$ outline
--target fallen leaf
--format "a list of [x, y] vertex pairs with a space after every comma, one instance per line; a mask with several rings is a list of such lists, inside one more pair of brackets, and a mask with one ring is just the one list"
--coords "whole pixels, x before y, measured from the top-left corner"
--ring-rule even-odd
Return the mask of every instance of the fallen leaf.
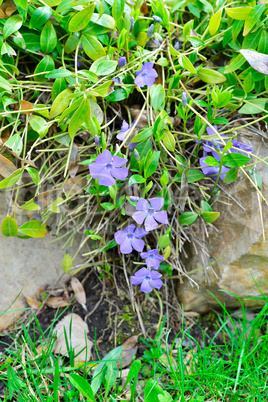
[[87, 185], [87, 180], [84, 178], [80, 176], [75, 176], [77, 177], [67, 179], [67, 180], [64, 186], [64, 191], [67, 196], [73, 196], [78, 194], [81, 189]]
[[[21, 100], [20, 103], [21, 109], [22, 111], [29, 110], [33, 110], [34, 108], [32, 103], [27, 101]], [[32, 112], [28, 111], [26, 112], [23, 113], [27, 115], [28, 115]]]
[[[65, 339], [65, 334], [69, 345], [71, 344], [76, 356], [74, 359], [75, 363], [89, 361], [91, 354], [91, 350], [93, 343], [87, 337], [89, 330], [87, 325], [78, 314], [68, 314], [57, 324], [55, 328], [55, 332], [57, 335], [57, 339], [54, 345], [53, 350], [54, 353], [63, 355], [67, 355], [68, 351]], [[71, 338], [69, 337], [71, 332]]]
[[13, 0], [7, 0], [3, 2], [0, 7], [0, 19], [4, 19], [12, 15], [17, 9], [15, 4]]
[[139, 336], [136, 335], [129, 338], [123, 343], [123, 351], [121, 355], [121, 359], [124, 361], [118, 362], [117, 361], [117, 366], [120, 368], [124, 368], [130, 365], [133, 359], [133, 355], [136, 355], [137, 351], [137, 347], [136, 346], [138, 339]]
[[251, 50], [241, 49], [240, 52], [245, 58], [251, 66], [253, 68], [259, 72], [263, 74], [268, 75], [268, 55], [254, 51]]
[[26, 298], [26, 301], [31, 308], [37, 310], [40, 308], [40, 303], [41, 305], [40, 301], [39, 301], [36, 299], [29, 296], [29, 297]]
[[8, 159], [5, 157], [1, 155], [0, 156], [0, 175], [1, 175], [5, 178], [6, 178], [16, 171], [17, 169], [13, 163]]
[[77, 278], [73, 277], [72, 276], [70, 284], [75, 294], [75, 298], [80, 305], [87, 311], [86, 302], [86, 294], [84, 288], [82, 284]]
[[140, 9], [141, 13], [145, 15], [148, 13], [148, 9], [146, 0], [145, 0], [141, 6]]
[[46, 301], [46, 305], [47, 305], [52, 308], [59, 308], [68, 306], [69, 302], [66, 299], [59, 296], [54, 296], [56, 297], [51, 297], [47, 300]]
[[74, 178], [79, 168], [78, 162], [79, 163], [80, 161], [79, 150], [77, 145], [75, 144], [73, 144], [70, 157], [69, 168], [69, 173], [71, 178]]

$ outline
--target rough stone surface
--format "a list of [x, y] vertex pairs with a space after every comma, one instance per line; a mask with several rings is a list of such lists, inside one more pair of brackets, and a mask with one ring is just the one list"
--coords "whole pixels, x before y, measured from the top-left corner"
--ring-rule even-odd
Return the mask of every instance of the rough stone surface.
[[[220, 182], [221, 189], [220, 200], [213, 205], [213, 211], [220, 211], [220, 217], [209, 230], [209, 237], [207, 238], [204, 227], [200, 222], [194, 226], [195, 235], [198, 240], [195, 248], [192, 243], [186, 246], [188, 257], [183, 259], [183, 263], [190, 277], [199, 285], [199, 289], [191, 282], [184, 279], [182, 284], [178, 286], [178, 300], [183, 304], [186, 311], [190, 310], [204, 312], [220, 306], [213, 296], [229, 308], [240, 306], [239, 299], [245, 304], [251, 306], [258, 306], [264, 303], [260, 299], [261, 295], [258, 286], [264, 294], [268, 296], [268, 208], [246, 176], [241, 171], [238, 180], [231, 184], [224, 184]], [[268, 152], [268, 141], [249, 131], [243, 132], [238, 135], [239, 141], [253, 146], [253, 153], [260, 158], [267, 158]], [[268, 165], [263, 163], [254, 165], [260, 173], [263, 181], [263, 187], [261, 191], [264, 197], [268, 200]], [[214, 260], [218, 262], [210, 265]], [[255, 157], [254, 162], [258, 162]]]
[[[0, 332], [13, 322], [21, 314], [25, 311], [26, 305], [25, 298], [29, 296], [34, 296], [41, 286], [48, 284], [52, 285], [58, 282], [63, 282], [68, 279], [68, 275], [63, 274], [62, 263], [65, 252], [62, 248], [67, 239], [65, 238], [56, 242], [49, 243], [56, 238], [50, 234], [42, 239], [21, 239], [13, 237], [5, 237], [0, 232], [0, 328]], [[8, 206], [5, 192], [0, 192], [0, 224], [7, 214]], [[68, 250], [71, 254], [75, 252], [79, 244], [79, 237]]]

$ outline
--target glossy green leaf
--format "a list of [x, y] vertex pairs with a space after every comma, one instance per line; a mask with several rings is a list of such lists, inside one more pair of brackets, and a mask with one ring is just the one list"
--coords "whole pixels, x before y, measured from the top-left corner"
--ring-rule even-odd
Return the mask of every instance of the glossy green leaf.
[[187, 181], [188, 183], [192, 183], [200, 180], [205, 177], [204, 176], [204, 175], [202, 171], [194, 169], [192, 169], [188, 171], [187, 177]]
[[233, 168], [244, 166], [247, 163], [251, 161], [251, 158], [239, 153], [232, 153], [234, 152], [224, 155], [223, 160], [223, 164], [228, 167]]
[[93, 13], [95, 7], [95, 3], [93, 2], [87, 7], [75, 14], [71, 19], [68, 27], [70, 32], [76, 32], [81, 30], [85, 28], [88, 24], [89, 23]]
[[160, 151], [156, 151], [158, 152], [153, 152], [151, 156], [146, 160], [146, 166], [144, 170], [144, 176], [146, 179], [150, 177], [156, 170], [158, 166], [160, 154]]
[[16, 0], [16, 4], [24, 10], [26, 10], [28, 5], [28, 0]]
[[253, 9], [252, 7], [246, 6], [245, 7], [227, 8], [225, 10], [228, 16], [236, 20], [243, 20], [247, 19], [250, 13]]
[[23, 172], [19, 169], [6, 178], [4, 180], [0, 181], [0, 189], [4, 189], [12, 186], [18, 182], [21, 177]]
[[41, 50], [45, 53], [50, 53], [55, 49], [57, 42], [57, 35], [52, 22], [51, 20], [48, 20], [46, 24], [44, 26], [41, 32], [40, 39]]
[[213, 15], [212, 16], [209, 21], [209, 32], [211, 36], [215, 35], [217, 32], [220, 26], [221, 19], [222, 13], [222, 8], [221, 8]]
[[110, 211], [114, 209], [115, 207], [112, 203], [106, 202], [104, 203], [99, 204], [106, 210]]
[[132, 175], [129, 180], [128, 185], [131, 186], [133, 184], [140, 183], [144, 183], [146, 181], [145, 178], [140, 175], [134, 174], [136, 175]]
[[170, 242], [170, 238], [168, 234], [163, 234], [165, 235], [160, 236], [158, 240], [158, 245], [159, 249], [165, 248], [165, 247], [169, 246]]
[[143, 141], [151, 137], [153, 133], [152, 127], [149, 127], [142, 130], [133, 138], [131, 142], [134, 143], [138, 142], [138, 143]]
[[185, 212], [179, 216], [179, 224], [183, 226], [187, 226], [195, 222], [199, 215], [193, 212]]
[[218, 212], [205, 212], [201, 213], [201, 215], [203, 218], [207, 223], [211, 223], [215, 221], [220, 215], [220, 213]]
[[58, 95], [53, 102], [52, 105], [50, 112], [50, 119], [52, 119], [59, 115], [60, 114], [65, 110], [66, 110], [69, 105], [70, 100], [72, 92], [70, 88], [67, 88]]
[[67, 54], [71, 53], [71, 52], [75, 51], [75, 50], [78, 45], [80, 38], [80, 33], [78, 32], [76, 32], [68, 36], [66, 43], [65, 41], [64, 49]]
[[117, 66], [117, 62], [113, 60], [103, 60], [98, 66], [96, 70], [96, 74], [101, 76], [105, 76], [113, 73], [115, 70]]
[[224, 183], [231, 183], [235, 181], [237, 179], [238, 175], [238, 169], [233, 168], [229, 170], [226, 175], [224, 179]]
[[243, 33], [244, 36], [247, 35], [259, 20], [266, 6], [266, 4], [257, 4], [251, 11], [245, 21]]
[[[38, 64], [35, 69], [34, 74], [38, 74], [33, 78], [37, 81], [46, 81], [45, 75], [49, 72], [53, 70], [54, 70], [55, 67], [54, 62], [51, 56], [47, 55], [38, 63]], [[45, 73], [43, 74], [40, 73]]]
[[36, 238], [40, 238], [44, 237], [48, 234], [47, 230], [46, 225], [41, 223], [37, 220], [33, 220], [28, 222], [19, 227], [18, 231], [30, 237]]
[[106, 53], [101, 43], [94, 37], [86, 33], [85, 32], [82, 36], [82, 45], [84, 50], [88, 57], [92, 59], [92, 60], [96, 60], [101, 57], [106, 55]]
[[124, 10], [125, 2], [124, 0], [114, 0], [112, 10], [112, 15], [116, 22], [119, 21], [119, 20], [123, 14]]
[[29, 123], [33, 130], [37, 132], [40, 136], [41, 137], [45, 136], [47, 134], [49, 126], [44, 118], [40, 116], [32, 115], [30, 118], [30, 119]]
[[4, 218], [1, 224], [1, 231], [3, 235], [8, 237], [12, 236], [16, 236], [18, 231], [18, 226], [16, 220], [9, 216], [8, 216]]
[[62, 265], [64, 273], [68, 273], [68, 271], [69, 271], [71, 267], [72, 269], [73, 263], [72, 257], [69, 253], [65, 253], [63, 260], [63, 264]]
[[18, 14], [17, 14], [8, 18], [5, 22], [3, 29], [3, 38], [5, 39], [7, 38], [15, 32], [19, 30], [22, 25], [23, 19], [22, 21], [22, 17]]
[[31, 167], [28, 167], [26, 168], [29, 174], [35, 185], [38, 185], [40, 181], [40, 176], [37, 170]]
[[77, 374], [70, 374], [69, 378], [71, 383], [83, 396], [87, 398], [87, 401], [92, 402], [96, 402], [93, 391], [90, 385], [86, 379]]
[[46, 78], [50, 79], [54, 79], [67, 77], [72, 75], [71, 71], [70, 71], [66, 69], [60, 68], [58, 69], [52, 70], [52, 71], [47, 74], [46, 73]]
[[185, 56], [181, 56], [180, 58], [179, 56], [179, 61], [180, 65], [188, 71], [193, 74], [196, 74], [197, 72], [190, 60]]
[[267, 102], [267, 98], [257, 98], [259, 99], [254, 99], [247, 102], [250, 102], [245, 104], [239, 109], [239, 113], [242, 114], [249, 114], [249, 115], [253, 114], [257, 114], [261, 113], [265, 110], [265, 106]]
[[7, 141], [5, 142], [5, 146], [6, 146], [11, 149], [17, 154], [20, 155], [22, 151], [23, 147], [23, 143], [22, 138], [20, 134], [14, 134], [13, 136], [9, 137]]
[[76, 134], [82, 123], [87, 122], [90, 120], [90, 104], [88, 99], [84, 99], [79, 107], [75, 112], [72, 117], [69, 124], [68, 131], [71, 138], [74, 138]]
[[40, 27], [46, 23], [49, 19], [52, 14], [52, 9], [49, 7], [47, 6], [43, 6], [45, 7], [39, 7], [35, 9], [31, 17], [29, 27], [32, 28], [40, 29]]
[[217, 84], [226, 81], [226, 77], [224, 75], [217, 71], [209, 68], [203, 68], [197, 72], [199, 78], [206, 83], [213, 84]]
[[165, 95], [165, 91], [162, 84], [155, 85], [155, 83], [150, 89], [150, 91], [151, 103], [154, 110], [156, 111], [160, 110], [164, 108]]
[[176, 144], [174, 136], [169, 130], [165, 130], [162, 139], [164, 146], [170, 151], [174, 151], [175, 149]]
[[205, 163], [209, 166], [219, 167], [220, 166], [220, 162], [215, 158], [211, 156], [209, 156], [204, 160], [204, 164]]

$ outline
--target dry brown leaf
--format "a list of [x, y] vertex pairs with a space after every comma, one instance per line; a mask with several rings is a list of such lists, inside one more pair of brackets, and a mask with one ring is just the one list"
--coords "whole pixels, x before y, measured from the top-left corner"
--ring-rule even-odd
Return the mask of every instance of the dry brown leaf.
[[148, 9], [146, 0], [145, 0], [141, 6], [140, 9], [141, 13], [145, 15], [148, 13]]
[[138, 339], [139, 336], [132, 336], [125, 341], [122, 346], [123, 346], [123, 351], [121, 357], [121, 359], [126, 359], [120, 362], [117, 362], [117, 366], [120, 367], [124, 368], [130, 365], [133, 359], [133, 355], [136, 355], [137, 351], [137, 347], [136, 346]]
[[46, 301], [46, 305], [47, 305], [52, 308], [59, 308], [68, 306], [69, 302], [64, 298], [59, 296], [54, 296], [56, 297], [51, 297]]
[[27, 112], [24, 110], [33, 110], [34, 108], [32, 103], [27, 101], [21, 100], [20, 102], [21, 110], [26, 112], [23, 113], [25, 114], [28, 115], [32, 112], [28, 111]]
[[[53, 352], [58, 354], [67, 355], [68, 352], [65, 339], [65, 331], [68, 341], [69, 345], [71, 344], [75, 352], [75, 356], [74, 360], [76, 363], [89, 361], [91, 354], [91, 350], [93, 343], [87, 337], [89, 330], [87, 325], [78, 314], [68, 314], [56, 325], [55, 330], [57, 334], [57, 339], [55, 343], [53, 348]], [[70, 337], [70, 332], [71, 334], [71, 340]], [[81, 354], [79, 352], [82, 350]], [[80, 354], [77, 356], [78, 352]]]
[[40, 301], [39, 301], [36, 299], [29, 296], [29, 297], [26, 298], [26, 301], [31, 308], [37, 310], [40, 308], [40, 303], [41, 305]]
[[80, 162], [79, 150], [77, 145], [75, 144], [73, 144], [70, 157], [69, 168], [69, 173], [71, 178], [74, 178], [79, 168], [78, 162]]
[[7, 17], [9, 17], [17, 10], [16, 7], [7, 7], [5, 11]]
[[81, 177], [82, 176], [75, 176], [77, 177], [67, 179], [67, 180], [64, 186], [64, 191], [67, 196], [73, 196], [77, 194], [81, 189], [87, 185], [87, 181], [86, 179]]
[[0, 155], [0, 175], [1, 175], [5, 178], [6, 178], [16, 171], [17, 169], [13, 163], [8, 159], [2, 155]]
[[13, 0], [7, 0], [3, 2], [0, 7], [0, 19], [4, 19], [12, 15], [17, 9], [15, 4]]
[[70, 284], [75, 294], [75, 298], [82, 307], [87, 311], [86, 302], [86, 294], [84, 288], [82, 284], [77, 278], [73, 277], [72, 276]]

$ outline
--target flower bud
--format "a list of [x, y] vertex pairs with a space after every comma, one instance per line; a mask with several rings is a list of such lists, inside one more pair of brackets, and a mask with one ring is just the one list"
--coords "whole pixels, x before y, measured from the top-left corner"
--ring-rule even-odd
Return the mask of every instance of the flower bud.
[[212, 142], [215, 150], [219, 152], [221, 152], [221, 150], [219, 144], [217, 142], [217, 140], [216, 142], [213, 138], [212, 141]]
[[100, 147], [100, 140], [98, 136], [96, 134], [95, 137], [95, 143], [97, 148]]
[[130, 32], [132, 30], [134, 26], [134, 21], [135, 23], [134, 18], [135, 17], [131, 17], [131, 23]]
[[154, 26], [155, 25], [151, 24], [148, 29], [147, 34], [147, 36], [148, 38], [152, 36], [154, 30]]
[[120, 69], [121, 68], [126, 65], [127, 59], [126, 61], [126, 57], [122, 56], [124, 57], [120, 57], [118, 61], [118, 65]]
[[139, 197], [134, 196], [130, 196], [129, 198], [131, 202], [137, 202], [139, 198]]
[[160, 23], [162, 22], [162, 19], [158, 16], [154, 15], [152, 18], [153, 18], [155, 22]]
[[176, 41], [174, 45], [174, 49], [178, 51], [179, 49], [180, 51], [181, 46], [179, 41]]
[[187, 94], [184, 90], [182, 93], [182, 105], [185, 106], [187, 105]]

